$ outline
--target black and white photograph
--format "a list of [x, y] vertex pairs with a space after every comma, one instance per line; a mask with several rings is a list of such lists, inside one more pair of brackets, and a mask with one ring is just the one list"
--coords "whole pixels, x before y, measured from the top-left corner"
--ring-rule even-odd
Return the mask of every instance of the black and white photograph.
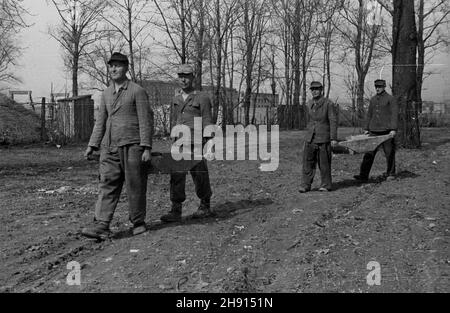
[[240, 309], [267, 312], [284, 304], [277, 294], [449, 293], [450, 285], [450, 0], [0, 0], [0, 293], [84, 293], [150, 293], [165, 296], [164, 307], [174, 310], [209, 311]]

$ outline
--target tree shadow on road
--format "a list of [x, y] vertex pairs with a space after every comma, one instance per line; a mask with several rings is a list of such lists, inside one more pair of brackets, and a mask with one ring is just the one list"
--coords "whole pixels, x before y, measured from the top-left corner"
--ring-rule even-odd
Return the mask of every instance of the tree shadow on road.
[[[337, 182], [333, 184], [333, 190], [348, 189], [346, 188], [358, 187], [369, 184], [380, 184], [386, 181], [386, 179], [384, 175], [380, 175], [378, 176], [372, 177], [366, 182], [359, 181], [354, 179], [347, 179]], [[395, 180], [396, 181], [408, 178], [416, 178], [420, 176], [420, 175], [414, 173], [406, 170], [398, 173], [397, 174]]]
[[[256, 199], [252, 200], [248, 199], [236, 201], [234, 202], [228, 201], [217, 205], [212, 208], [213, 215], [209, 217], [200, 219], [193, 219], [192, 215], [184, 216], [180, 222], [168, 223], [164, 223], [159, 221], [155, 222], [147, 223], [147, 231], [154, 231], [166, 228], [176, 227], [182, 225], [209, 224], [215, 223], [219, 220], [225, 220], [237, 215], [237, 212], [244, 213], [259, 208], [273, 204], [273, 200], [269, 198], [263, 198], [261, 199]], [[124, 239], [132, 237], [131, 230], [124, 230], [115, 233], [111, 238], [115, 240], [120, 239]]]

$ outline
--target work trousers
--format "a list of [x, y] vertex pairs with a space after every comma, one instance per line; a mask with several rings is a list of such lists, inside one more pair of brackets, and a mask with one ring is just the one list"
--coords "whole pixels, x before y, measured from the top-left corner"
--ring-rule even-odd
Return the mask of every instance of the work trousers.
[[[211, 189], [208, 169], [206, 160], [204, 159], [190, 170], [191, 175], [195, 186], [195, 190], [198, 197], [204, 202], [209, 202], [212, 195], [212, 191]], [[170, 198], [173, 203], [181, 203], [185, 201], [186, 197], [185, 192], [185, 188], [187, 172], [178, 172], [176, 173], [172, 173], [170, 177]]]
[[302, 184], [302, 188], [303, 187], [310, 190], [316, 171], [317, 164], [320, 170], [321, 178], [321, 187], [331, 190], [332, 186], [331, 167], [331, 162], [332, 156], [331, 145], [329, 142], [325, 143], [313, 143], [305, 142], [303, 154]]
[[147, 181], [148, 176], [147, 171], [147, 165], [142, 160], [142, 155], [145, 148], [138, 145], [129, 145], [116, 148], [102, 148], [100, 158], [99, 177], [99, 196], [96, 204], [95, 213], [95, 220], [110, 223], [112, 219], [119, 200], [124, 182], [128, 199], [129, 209], [129, 219], [135, 225], [141, 224], [145, 222], [146, 212], [146, 203]]
[[[379, 146], [375, 151], [369, 152], [364, 155], [360, 170], [360, 175], [365, 178], [368, 178], [376, 155], [381, 145], [382, 147], [386, 158], [387, 164], [387, 168], [386, 175], [391, 176], [395, 175], [396, 170], [395, 165], [395, 152], [396, 148], [395, 143], [395, 138], [386, 141]], [[385, 135], [389, 134], [389, 131], [385, 132], [371, 132], [370, 135]]]

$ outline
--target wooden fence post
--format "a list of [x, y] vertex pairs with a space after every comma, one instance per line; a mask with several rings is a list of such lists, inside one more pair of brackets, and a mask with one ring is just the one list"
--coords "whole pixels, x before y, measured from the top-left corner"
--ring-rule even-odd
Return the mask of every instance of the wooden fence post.
[[46, 136], [46, 98], [44, 97], [42, 98], [41, 111], [41, 140], [44, 141]]

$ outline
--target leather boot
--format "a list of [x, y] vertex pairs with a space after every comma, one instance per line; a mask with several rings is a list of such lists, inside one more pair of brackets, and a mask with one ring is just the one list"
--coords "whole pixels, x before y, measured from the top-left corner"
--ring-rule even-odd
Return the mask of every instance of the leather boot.
[[166, 214], [160, 217], [161, 221], [168, 223], [173, 222], [177, 222], [181, 221], [182, 217], [182, 204], [180, 203], [173, 203], [172, 206], [171, 210]]
[[104, 240], [108, 238], [111, 234], [109, 227], [109, 223], [105, 222], [95, 222], [92, 226], [84, 228], [83, 229], [81, 233], [84, 236], [88, 238], [100, 240]]
[[210, 200], [208, 199], [206, 200], [202, 200], [199, 207], [197, 211], [193, 213], [192, 218], [204, 218], [209, 217], [213, 215], [213, 213], [210, 208]]

